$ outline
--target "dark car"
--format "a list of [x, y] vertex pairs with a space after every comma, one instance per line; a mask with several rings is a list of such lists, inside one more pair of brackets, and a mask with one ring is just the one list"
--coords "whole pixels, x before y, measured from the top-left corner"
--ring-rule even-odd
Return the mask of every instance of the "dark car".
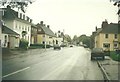
[[70, 47], [73, 47], [73, 45], [70, 45]]
[[102, 48], [93, 48], [91, 52], [91, 60], [93, 60], [95, 58], [102, 58], [104, 61], [105, 57], [104, 52]]
[[60, 51], [61, 47], [57, 44], [55, 45], [54, 46], [54, 50], [57, 49], [59, 49]]

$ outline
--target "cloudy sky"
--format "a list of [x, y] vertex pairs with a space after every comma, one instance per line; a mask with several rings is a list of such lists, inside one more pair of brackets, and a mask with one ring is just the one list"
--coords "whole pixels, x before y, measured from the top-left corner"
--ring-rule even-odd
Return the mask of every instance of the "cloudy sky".
[[40, 22], [41, 21], [45, 21], [43, 22], [47, 25], [50, 25], [50, 28], [55, 32], [59, 30], [63, 31], [63, 28], [65, 33], [70, 35], [72, 38], [75, 35], [79, 36], [83, 34], [89, 35], [93, 34], [92, 33], [93, 30], [94, 32], [96, 25], [99, 29], [103, 20], [104, 21], [106, 18], [110, 24], [110, 22], [116, 23], [118, 19], [117, 14], [117, 7], [113, 6], [113, 2], [112, 4], [109, 0], [37, 0], [32, 4], [28, 6], [26, 13], [30, 18], [32, 18], [34, 23], [36, 24]]

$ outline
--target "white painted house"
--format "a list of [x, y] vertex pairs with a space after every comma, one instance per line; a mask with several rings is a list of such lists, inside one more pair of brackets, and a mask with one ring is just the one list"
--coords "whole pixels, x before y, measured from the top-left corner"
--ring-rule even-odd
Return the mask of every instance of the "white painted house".
[[[31, 24], [32, 20], [27, 16], [25, 16], [25, 14], [17, 12], [18, 11], [12, 10], [12, 9], [8, 7], [9, 8], [3, 8], [3, 13], [4, 11], [3, 18], [4, 23], [5, 21], [5, 26], [9, 27], [10, 29], [19, 34], [19, 36], [15, 36], [17, 37], [13, 40], [14, 39], [10, 39], [10, 43], [12, 46], [13, 47], [19, 47], [19, 42], [21, 38], [22, 38], [26, 39], [29, 43], [30, 46], [31, 31]], [[24, 31], [28, 32], [27, 33], [23, 38], [22, 36], [22, 32]]]

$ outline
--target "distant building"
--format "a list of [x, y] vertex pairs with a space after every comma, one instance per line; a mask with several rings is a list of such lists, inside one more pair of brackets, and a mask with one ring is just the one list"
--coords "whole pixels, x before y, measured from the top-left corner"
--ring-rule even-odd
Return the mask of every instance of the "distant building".
[[103, 21], [102, 24], [101, 28], [100, 28], [96, 30], [95, 39], [95, 47], [99, 48], [103, 48], [104, 50], [108, 50], [113, 51], [117, 49], [120, 49], [120, 41], [118, 40], [120, 37], [120, 32], [118, 30], [118, 25], [120, 24], [116, 23], [110, 23], [109, 25], [107, 21]]
[[37, 43], [40, 44], [45, 44], [45, 43], [50, 45], [53, 46], [56, 42], [56, 36], [52, 30], [51, 30], [49, 25], [45, 26], [47, 25], [43, 24], [43, 21], [41, 21], [40, 24], [35, 25], [37, 26]]
[[57, 36], [56, 40], [57, 40], [59, 45], [62, 45], [63, 43], [63, 32], [59, 31], [57, 33], [56, 31], [56, 36]]
[[[29, 43], [30, 45], [30, 39], [31, 41], [30, 37], [31, 39], [31, 25], [32, 19], [31, 19], [27, 16], [24, 15], [26, 14], [20, 13], [18, 12], [13, 10], [8, 6], [7, 8], [3, 8], [2, 10], [3, 14], [2, 18], [5, 24], [6, 27], [7, 25], [7, 27], [15, 32], [21, 36], [17, 37], [16, 35], [16, 38], [12, 40], [11, 39], [9, 43], [11, 46], [11, 48], [18, 47], [19, 47], [19, 42], [21, 38], [22, 38], [26, 39]], [[23, 31], [26, 31], [27, 34], [23, 37], [22, 34]]]

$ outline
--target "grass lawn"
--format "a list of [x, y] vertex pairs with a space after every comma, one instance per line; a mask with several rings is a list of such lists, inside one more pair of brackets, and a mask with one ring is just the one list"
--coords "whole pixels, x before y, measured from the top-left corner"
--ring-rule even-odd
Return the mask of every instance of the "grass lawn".
[[120, 54], [118, 54], [114, 51], [112, 51], [110, 52], [110, 56], [113, 60], [117, 61], [120, 61]]

